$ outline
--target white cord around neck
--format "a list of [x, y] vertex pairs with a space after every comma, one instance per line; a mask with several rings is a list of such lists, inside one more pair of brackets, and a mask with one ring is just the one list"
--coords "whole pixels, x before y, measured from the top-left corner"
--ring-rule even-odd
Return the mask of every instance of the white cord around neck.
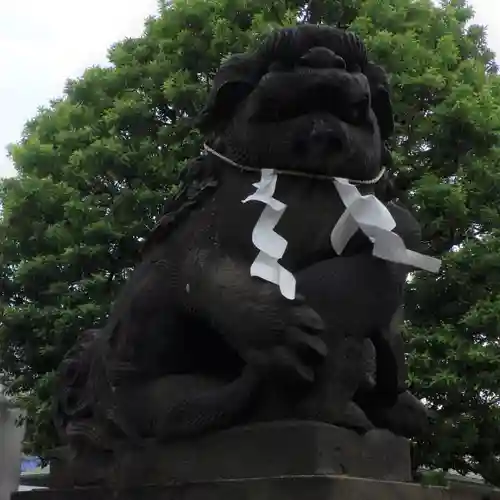
[[[245, 166], [233, 161], [212, 148], [205, 143], [204, 148], [205, 151], [222, 160], [226, 163], [243, 171], [261, 172], [260, 168]], [[313, 174], [299, 171], [283, 170], [273, 169], [275, 173], [282, 175], [288, 175], [316, 179], [332, 181], [340, 177], [317, 174]], [[362, 180], [344, 179], [353, 184], [364, 185], [373, 185], [379, 182], [386, 172], [386, 168], [382, 167], [379, 173], [375, 178], [367, 180]]]

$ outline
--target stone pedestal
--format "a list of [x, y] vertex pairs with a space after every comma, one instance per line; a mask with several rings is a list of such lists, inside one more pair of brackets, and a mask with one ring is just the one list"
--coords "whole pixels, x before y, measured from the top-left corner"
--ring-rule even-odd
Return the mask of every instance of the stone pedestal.
[[306, 422], [276, 422], [231, 429], [210, 435], [195, 441], [179, 442], [163, 448], [152, 444], [139, 448], [125, 447], [114, 454], [83, 457], [77, 461], [53, 467], [52, 490], [19, 493], [12, 496], [14, 500], [189, 500], [481, 500], [482, 496], [456, 496], [451, 489], [426, 488], [410, 483], [410, 452], [407, 440], [379, 430], [361, 436], [352, 431], [320, 423]]
[[425, 487], [415, 484], [355, 478], [344, 476], [307, 476], [303, 477], [262, 478], [235, 480], [225, 480], [207, 483], [196, 483], [165, 486], [152, 486], [119, 490], [99, 488], [82, 488], [70, 490], [52, 490], [18, 493], [13, 495], [12, 500], [190, 500], [500, 500], [500, 493], [488, 491], [477, 488], [443, 488]]
[[178, 442], [164, 447], [152, 444], [139, 448], [126, 447], [108, 455], [87, 456], [68, 464], [54, 465], [52, 481], [53, 487], [64, 488], [79, 485], [98, 484], [113, 487], [133, 487], [147, 484], [168, 485], [174, 482], [184, 483], [256, 478], [321, 475], [347, 475], [355, 477], [400, 481], [411, 481], [410, 449], [408, 441], [386, 431], [374, 430], [362, 436], [350, 430], [320, 423], [291, 421], [267, 423], [235, 428], [212, 434], [195, 441]]

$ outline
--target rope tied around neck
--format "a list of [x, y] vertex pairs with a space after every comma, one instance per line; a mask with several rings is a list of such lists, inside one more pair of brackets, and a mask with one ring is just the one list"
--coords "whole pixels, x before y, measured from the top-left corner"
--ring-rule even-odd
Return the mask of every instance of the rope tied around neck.
[[[243, 171], [254, 172], [261, 172], [261, 168], [246, 166], [238, 163], [225, 156], [212, 148], [205, 143], [203, 147], [206, 153], [208, 153], [222, 160], [226, 163]], [[339, 177], [318, 174], [314, 174], [298, 171], [294, 171], [274, 169], [273, 170], [276, 174], [285, 175], [315, 179], [333, 181]], [[352, 184], [363, 185], [373, 185], [378, 183], [382, 179], [387, 169], [383, 166], [375, 178], [367, 180], [344, 179]]]

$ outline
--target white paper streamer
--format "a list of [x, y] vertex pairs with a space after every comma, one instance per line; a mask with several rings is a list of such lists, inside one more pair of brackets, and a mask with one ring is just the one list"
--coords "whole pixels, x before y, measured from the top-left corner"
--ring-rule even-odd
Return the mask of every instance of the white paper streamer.
[[245, 203], [252, 201], [259, 201], [266, 205], [252, 232], [252, 240], [259, 253], [252, 265], [250, 271], [251, 276], [255, 276], [278, 285], [283, 296], [291, 300], [295, 299], [296, 283], [295, 277], [277, 262], [283, 257], [288, 243], [284, 238], [276, 233], [274, 229], [286, 209], [286, 205], [273, 197], [277, 181], [277, 173], [271, 169], [261, 169], [261, 180], [257, 183], [253, 184], [258, 190], [241, 202]]
[[[392, 231], [397, 224], [385, 205], [373, 195], [361, 195], [357, 188], [346, 179], [337, 178], [333, 181], [346, 209], [335, 225], [330, 236], [333, 249], [340, 255], [359, 228], [374, 243], [373, 255], [378, 258], [437, 273], [441, 264], [440, 260], [407, 249], [401, 237]], [[260, 251], [250, 268], [250, 274], [277, 285], [284, 297], [291, 300], [295, 299], [296, 289], [296, 278], [278, 262], [284, 255], [288, 242], [274, 230], [288, 205], [274, 198], [278, 175], [274, 169], [262, 169], [260, 181], [252, 185], [258, 189], [241, 202], [258, 201], [266, 205], [252, 232], [252, 243]]]
[[381, 259], [403, 264], [435, 273], [439, 271], [441, 263], [439, 259], [424, 255], [407, 249], [401, 237], [392, 231], [396, 225], [394, 219], [385, 205], [373, 195], [361, 195], [357, 188], [345, 179], [335, 179], [334, 183], [346, 209], [335, 226], [331, 234], [331, 244], [337, 254], [341, 254], [348, 242], [359, 228], [374, 243], [373, 255]]

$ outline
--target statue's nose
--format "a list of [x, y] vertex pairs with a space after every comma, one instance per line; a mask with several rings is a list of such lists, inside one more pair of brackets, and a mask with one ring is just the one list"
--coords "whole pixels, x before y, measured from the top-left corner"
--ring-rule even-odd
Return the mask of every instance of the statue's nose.
[[346, 68], [346, 64], [343, 58], [331, 50], [325, 47], [312, 47], [305, 55], [300, 58], [300, 65], [313, 68], [333, 68], [344, 69]]
[[341, 131], [338, 127], [334, 128], [323, 122], [315, 123], [315, 124], [310, 134], [310, 140], [313, 147], [317, 148], [326, 153], [340, 152], [346, 149]]

